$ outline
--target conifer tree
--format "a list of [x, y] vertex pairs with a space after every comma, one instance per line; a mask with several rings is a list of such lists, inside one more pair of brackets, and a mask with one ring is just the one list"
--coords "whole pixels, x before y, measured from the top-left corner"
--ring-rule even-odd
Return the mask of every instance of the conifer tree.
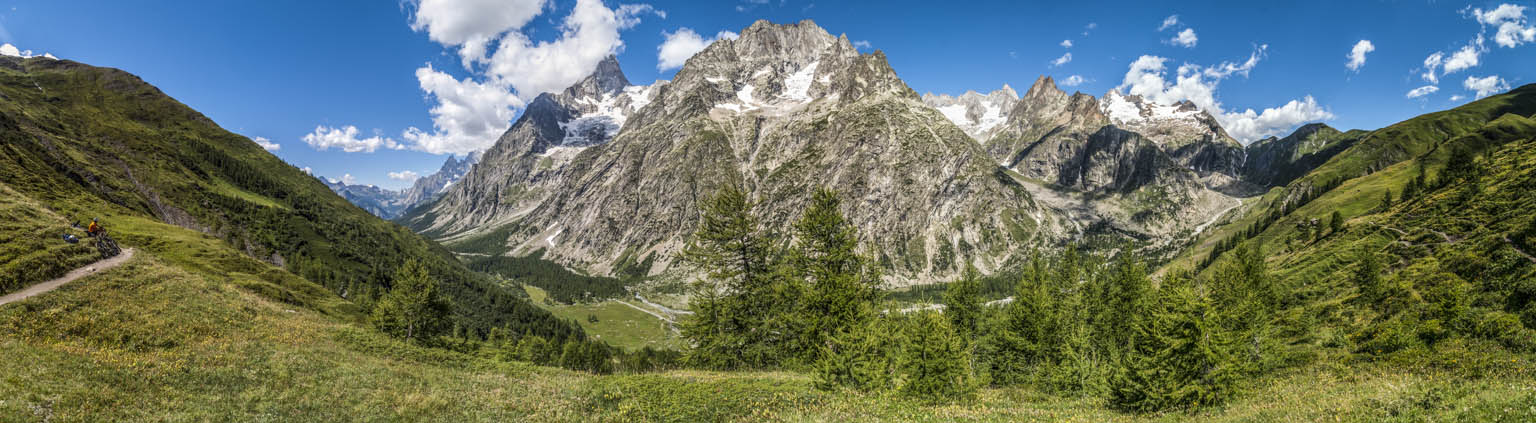
[[1126, 323], [1142, 313], [1143, 297], [1150, 288], [1145, 269], [1127, 253], [1117, 260], [1110, 278], [1102, 286], [1101, 292], [1097, 297], [1097, 313], [1094, 317], [1096, 338], [1101, 349], [1112, 357], [1117, 357], [1126, 350], [1132, 335], [1132, 330]]
[[872, 318], [880, 277], [878, 269], [870, 259], [859, 254], [857, 231], [840, 210], [841, 203], [836, 193], [825, 187], [816, 191], [802, 217], [794, 224], [795, 244], [790, 253], [791, 268], [799, 279], [804, 281], [808, 292], [801, 320], [805, 325], [804, 343], [808, 345], [805, 351], [813, 354], [807, 361], [815, 361], [815, 355], [826, 347], [829, 338], [838, 333], [853, 330]]
[[977, 272], [974, 266], [967, 265], [961, 280], [952, 283], [947, 287], [944, 298], [945, 308], [944, 313], [949, 319], [956, 333], [968, 342], [977, 334], [983, 314], [980, 287]]
[[988, 361], [994, 383], [1006, 385], [1027, 382], [1029, 375], [1043, 371], [1042, 367], [1055, 365], [1056, 347], [1060, 342], [1060, 323], [1056, 314], [1056, 298], [1051, 291], [1045, 263], [1037, 251], [1026, 266], [1024, 273], [1015, 291], [1015, 300], [1004, 307], [997, 330], [989, 335], [991, 356]]
[[1149, 305], [1149, 313], [1134, 323], [1135, 332], [1131, 350], [1123, 362], [1123, 368], [1112, 377], [1110, 383], [1110, 403], [1117, 408], [1134, 412], [1148, 412], [1219, 404], [1229, 397], [1237, 376], [1228, 347], [1220, 342], [1229, 338], [1220, 335], [1222, 330], [1212, 317], [1215, 311], [1209, 299], [1198, 293], [1186, 280], [1166, 279]]
[[1340, 212], [1336, 210], [1331, 214], [1329, 223], [1330, 229], [1330, 234], [1337, 234], [1343, 230], [1344, 220]]
[[901, 391], [905, 394], [931, 402], [936, 402], [967, 398], [974, 393], [976, 387], [972, 370], [972, 358], [966, 340], [960, 337], [945, 317], [936, 312], [926, 311], [913, 315], [905, 333], [905, 350], [899, 365], [904, 381]]
[[393, 336], [410, 341], [426, 340], [442, 333], [451, 327], [450, 317], [451, 305], [438, 291], [437, 281], [431, 278], [426, 269], [421, 263], [411, 260], [400, 266], [393, 279], [390, 291], [378, 300], [372, 314], [372, 321], [380, 330]]
[[701, 220], [695, 233], [679, 256], [687, 263], [707, 272], [707, 278], [694, 284], [690, 306], [696, 313], [682, 325], [682, 333], [694, 344], [687, 359], [697, 365], [714, 368], [733, 368], [751, 365], [762, 366], [772, 364], [756, 360], [767, 353], [768, 336], [773, 336], [765, 327], [773, 317], [770, 308], [783, 305], [772, 298], [776, 274], [771, 241], [763, 232], [753, 212], [755, 205], [741, 188], [728, 183], [701, 205]]

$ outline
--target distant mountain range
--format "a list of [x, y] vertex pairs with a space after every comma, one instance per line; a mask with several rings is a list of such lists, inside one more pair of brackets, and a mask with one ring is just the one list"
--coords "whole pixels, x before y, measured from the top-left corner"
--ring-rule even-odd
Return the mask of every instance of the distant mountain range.
[[340, 180], [322, 177], [320, 179], [335, 192], [354, 204], [370, 213], [385, 219], [394, 219], [411, 207], [434, 200], [453, 184], [459, 181], [480, 158], [477, 152], [460, 159], [450, 155], [437, 172], [417, 179], [410, 188], [398, 191], [385, 189], [372, 185], [350, 185]]

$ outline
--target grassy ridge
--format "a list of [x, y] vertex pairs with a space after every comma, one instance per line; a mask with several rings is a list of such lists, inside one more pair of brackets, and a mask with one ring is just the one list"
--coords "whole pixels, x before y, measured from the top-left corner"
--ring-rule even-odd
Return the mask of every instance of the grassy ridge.
[[98, 260], [99, 254], [89, 244], [89, 239], [77, 244], [68, 244], [62, 240], [62, 235], [68, 233], [84, 238], [84, 232], [72, 228], [66, 218], [53, 213], [35, 202], [0, 183], [0, 295], [18, 290], [28, 285], [60, 276], [74, 268]]
[[221, 129], [213, 122], [128, 73], [63, 60], [6, 58], [0, 60], [0, 181], [63, 216], [102, 216], [110, 230], [120, 219], [151, 218], [210, 234], [237, 250], [283, 268], [365, 305], [387, 288], [396, 267], [410, 260], [422, 261], [456, 305], [456, 323], [468, 334], [484, 334], [494, 327], [509, 327], [517, 333], [529, 332], [557, 340], [581, 336], [580, 330], [525, 302], [520, 291], [504, 288], [462, 266], [448, 251], [399, 226], [377, 219], [335, 195], [320, 181], [287, 164], [244, 137]]

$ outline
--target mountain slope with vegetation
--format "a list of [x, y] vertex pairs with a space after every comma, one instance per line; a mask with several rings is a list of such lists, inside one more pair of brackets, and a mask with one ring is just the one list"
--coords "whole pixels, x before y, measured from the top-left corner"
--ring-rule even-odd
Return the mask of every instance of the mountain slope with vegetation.
[[[426, 266], [455, 304], [457, 326], [464, 332], [482, 337], [494, 328], [530, 331], [554, 338], [580, 337], [579, 329], [528, 304], [521, 295], [467, 269], [442, 248], [398, 226], [375, 218], [330, 192], [323, 183], [275, 157], [246, 138], [220, 129], [215, 123], [126, 72], [63, 60], [4, 57], [0, 61], [0, 180], [55, 215], [53, 225], [99, 217], [110, 231], [119, 219], [150, 218], [210, 235], [247, 255], [292, 272], [366, 308], [387, 289], [397, 266], [414, 259]], [[24, 232], [28, 240], [59, 239], [54, 230]]]

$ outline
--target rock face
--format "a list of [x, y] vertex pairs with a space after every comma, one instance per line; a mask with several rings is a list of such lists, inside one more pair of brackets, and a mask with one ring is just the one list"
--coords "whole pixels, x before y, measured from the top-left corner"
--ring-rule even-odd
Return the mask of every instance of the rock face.
[[[1214, 178], [1232, 178], [1223, 173], [1208, 170], [1209, 177], [1196, 170], [1206, 165], [1203, 151], [1226, 151], [1225, 143], [1236, 145], [1208, 115], [1185, 104], [1166, 106], [1142, 103], [1139, 99], [1125, 99], [1112, 92], [1105, 103], [1088, 94], [1061, 92], [1050, 77], [1041, 76], [1014, 105], [1005, 123], [989, 138], [980, 140], [993, 158], [1016, 175], [1021, 185], [1037, 199], [1039, 205], [1063, 217], [1080, 233], [1095, 227], [1139, 239], [1154, 240], [1147, 245], [1166, 249], [1185, 240], [1176, 235], [1194, 227], [1236, 201], [1206, 187]], [[1226, 171], [1226, 167], [1211, 165], [1207, 167]]]
[[984, 95], [971, 90], [957, 97], [946, 95], [924, 94], [922, 98], [924, 103], [937, 109], [948, 119], [963, 130], [974, 139], [983, 140], [991, 138], [996, 129], [1000, 128], [1019, 99], [1018, 95], [1012, 88], [1005, 84], [1002, 88]]
[[1265, 187], [1283, 186], [1321, 165], [1335, 155], [1353, 145], [1368, 133], [1359, 130], [1341, 132], [1320, 122], [1303, 126], [1284, 138], [1269, 137], [1255, 142], [1246, 148], [1247, 160], [1241, 170], [1243, 180]]
[[[813, 188], [829, 185], [845, 197], [846, 212], [886, 269], [892, 285], [933, 282], [955, 277], [969, 261], [984, 271], [993, 270], [1032, 244], [1058, 241], [1065, 233], [1064, 223], [1035, 206], [1027, 193], [972, 139], [908, 88], [888, 65], [882, 53], [859, 54], [846, 37], [835, 37], [809, 21], [780, 26], [759, 20], [734, 40], [719, 40], [689, 60], [671, 82], [642, 89], [627, 88], [602, 92], [606, 96], [652, 92], [623, 120], [612, 139], [582, 147], [559, 144], [578, 115], [561, 96], [541, 96], [486, 155], [484, 161], [437, 202], [402, 219], [417, 230], [449, 240], [494, 233], [491, 228], [510, 231], [506, 244], [515, 256], [545, 250], [544, 257], [594, 273], [609, 273], [620, 264], [652, 261], [651, 274], [669, 270], [675, 255], [699, 221], [697, 203], [725, 184], [741, 184], [761, 203], [760, 214], [767, 228], [783, 228], [800, 214]], [[558, 148], [580, 148], [568, 156], [541, 164]], [[583, 82], [564, 94], [593, 85]]]
[[1187, 100], [1169, 105], [1146, 101], [1137, 95], [1123, 96], [1117, 91], [1111, 91], [1104, 96], [1101, 108], [1112, 123], [1122, 128], [1141, 134], [1156, 143], [1181, 165], [1204, 177], [1214, 173], [1237, 178], [1244, 160], [1243, 146], [1229, 135], [1211, 115]]
[[698, 203], [724, 184], [739, 184], [753, 195], [766, 228], [783, 229], [797, 217], [814, 188], [825, 185], [841, 192], [848, 215], [894, 286], [943, 281], [956, 277], [968, 262], [984, 272], [999, 269], [1034, 246], [1084, 242], [1086, 236], [1109, 235], [1154, 254], [1170, 254], [1239, 202], [1220, 188], [1241, 183], [1245, 152], [1210, 115], [1188, 103], [1161, 105], [1112, 92], [1102, 101], [1088, 94], [1062, 92], [1049, 77], [1040, 77], [1021, 98], [1009, 86], [993, 93], [919, 97], [891, 69], [882, 52], [861, 55], [845, 37], [834, 36], [809, 21], [782, 26], [759, 20], [733, 40], [718, 40], [688, 60], [672, 79], [647, 86], [631, 86], [614, 60], [606, 60], [586, 79], [562, 92], [540, 95], [460, 183], [453, 184], [438, 201], [411, 210], [400, 222], [442, 241], [476, 240], [465, 245], [503, 244], [489, 252], [541, 256], [589, 273], [609, 274], [638, 265], [651, 274], [682, 271], [672, 261], [698, 222]]

